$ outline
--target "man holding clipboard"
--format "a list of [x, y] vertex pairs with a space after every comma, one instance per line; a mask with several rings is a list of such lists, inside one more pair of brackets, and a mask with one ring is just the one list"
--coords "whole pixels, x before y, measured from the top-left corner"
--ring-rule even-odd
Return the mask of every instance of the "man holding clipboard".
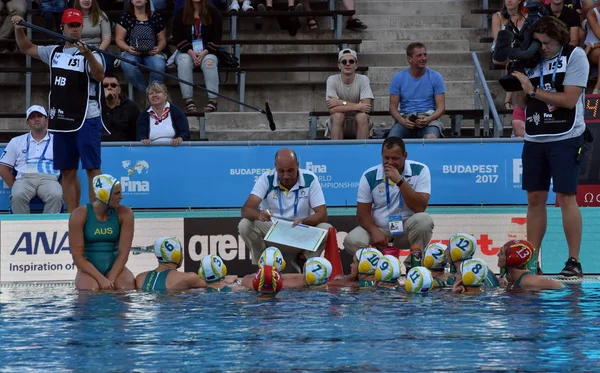
[[[398, 137], [389, 137], [383, 142], [382, 151], [382, 163], [367, 170], [363, 173], [359, 185], [357, 203], [357, 216], [360, 225], [354, 229], [345, 237], [344, 244], [345, 250], [351, 255], [355, 254], [357, 250], [372, 245], [383, 251], [388, 245], [389, 241], [393, 240], [395, 246], [400, 249], [408, 249], [417, 244], [421, 252], [431, 239], [434, 226], [431, 216], [425, 212], [431, 192], [431, 181], [429, 168], [423, 163], [407, 160], [407, 154], [404, 141]], [[420, 253], [415, 253], [416, 259], [420, 261]], [[407, 270], [411, 267], [409, 255]]]
[[[256, 265], [261, 254], [267, 247], [264, 238], [271, 228], [275, 219], [291, 222], [293, 226], [301, 225], [315, 227], [327, 230], [332, 226], [327, 223], [327, 211], [323, 192], [317, 176], [308, 170], [300, 169], [296, 154], [292, 149], [284, 148], [278, 151], [275, 156], [275, 169], [262, 174], [256, 182], [247, 200], [241, 210], [242, 219], [238, 226], [238, 232], [252, 253], [252, 263]], [[318, 257], [325, 250], [326, 240], [322, 240], [320, 246], [314, 251], [304, 250], [287, 245], [279, 247], [287, 263], [291, 262], [297, 272], [301, 272], [305, 260], [311, 257]]]

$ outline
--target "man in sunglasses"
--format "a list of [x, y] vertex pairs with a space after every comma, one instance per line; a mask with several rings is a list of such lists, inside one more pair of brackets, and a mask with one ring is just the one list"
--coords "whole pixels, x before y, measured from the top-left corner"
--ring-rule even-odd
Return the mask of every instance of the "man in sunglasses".
[[102, 117], [104, 124], [110, 133], [105, 132], [103, 135], [103, 141], [136, 141], [136, 122], [139, 115], [140, 111], [136, 104], [132, 100], [121, 94], [120, 82], [114, 74], [110, 73], [106, 73], [103, 82], [103, 88], [106, 104], [102, 109]]
[[60, 45], [37, 46], [30, 41], [24, 31], [24, 27], [19, 25], [23, 18], [15, 15], [11, 20], [15, 26], [15, 37], [20, 50], [28, 56], [39, 59], [50, 66], [49, 125], [49, 129], [54, 135], [53, 146], [54, 168], [61, 171], [63, 194], [69, 213], [79, 206], [81, 195], [81, 188], [77, 174], [80, 161], [88, 176], [88, 193], [90, 201], [94, 201], [93, 178], [101, 173], [101, 146], [102, 126], [100, 96], [101, 83], [104, 78], [104, 61], [102, 55], [91, 51], [86, 44], [80, 42], [83, 29], [83, 13], [79, 10], [71, 8], [64, 10], [61, 21], [61, 27], [63, 34], [72, 40]]
[[406, 51], [409, 67], [395, 74], [392, 79], [389, 89], [389, 107], [390, 115], [396, 120], [387, 137], [414, 138], [441, 138], [444, 124], [438, 119], [445, 113], [445, 87], [443, 79], [440, 73], [426, 67], [427, 61], [427, 51], [424, 44], [418, 42], [409, 44]]
[[330, 131], [331, 139], [344, 139], [344, 134], [347, 133], [349, 137], [354, 137], [357, 139], [368, 139], [372, 124], [369, 114], [372, 108], [372, 101], [374, 98], [367, 75], [357, 75], [356, 70], [358, 63], [357, 54], [354, 50], [348, 49], [342, 49], [338, 55], [338, 67], [341, 73], [328, 77], [326, 85], [326, 104], [330, 113], [330, 117], [326, 125], [326, 131]]

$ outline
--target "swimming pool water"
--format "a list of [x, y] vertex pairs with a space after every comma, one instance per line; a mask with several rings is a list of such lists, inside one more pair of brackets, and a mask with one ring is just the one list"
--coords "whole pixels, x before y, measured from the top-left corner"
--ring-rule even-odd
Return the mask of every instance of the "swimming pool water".
[[532, 293], [497, 290], [477, 296], [455, 296], [446, 291], [436, 291], [422, 296], [384, 290], [284, 291], [274, 300], [259, 301], [253, 293], [214, 293], [192, 292], [174, 294], [154, 293], [80, 293], [68, 286], [48, 287], [0, 287], [0, 371], [105, 372], [378, 372], [470, 372], [474, 371], [565, 372], [600, 371], [600, 283], [570, 284], [562, 291]]

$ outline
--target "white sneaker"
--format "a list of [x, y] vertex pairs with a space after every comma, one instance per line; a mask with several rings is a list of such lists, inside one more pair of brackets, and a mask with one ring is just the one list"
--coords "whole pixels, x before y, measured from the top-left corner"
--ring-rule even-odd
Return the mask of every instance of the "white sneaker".
[[229, 11], [239, 11], [240, 8], [239, 4], [237, 0], [232, 0], [232, 1], [229, 7]]
[[249, 0], [245, 0], [244, 2], [243, 0], [242, 9], [244, 11], [254, 11], [254, 9], [251, 4]]
[[600, 94], [600, 89], [594, 89], [593, 92], [593, 94]]

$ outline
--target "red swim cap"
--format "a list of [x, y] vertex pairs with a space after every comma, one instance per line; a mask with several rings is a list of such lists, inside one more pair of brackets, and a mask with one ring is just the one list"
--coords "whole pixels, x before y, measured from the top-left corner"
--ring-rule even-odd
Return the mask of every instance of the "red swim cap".
[[282, 289], [283, 285], [279, 271], [275, 268], [271, 266], [265, 266], [258, 270], [253, 281], [253, 286], [256, 291], [263, 294], [270, 294], [275, 295]]
[[526, 265], [533, 256], [535, 251], [535, 249], [531, 243], [525, 240], [511, 240], [506, 243], [503, 247], [503, 249], [506, 249], [506, 267], [520, 267]]

